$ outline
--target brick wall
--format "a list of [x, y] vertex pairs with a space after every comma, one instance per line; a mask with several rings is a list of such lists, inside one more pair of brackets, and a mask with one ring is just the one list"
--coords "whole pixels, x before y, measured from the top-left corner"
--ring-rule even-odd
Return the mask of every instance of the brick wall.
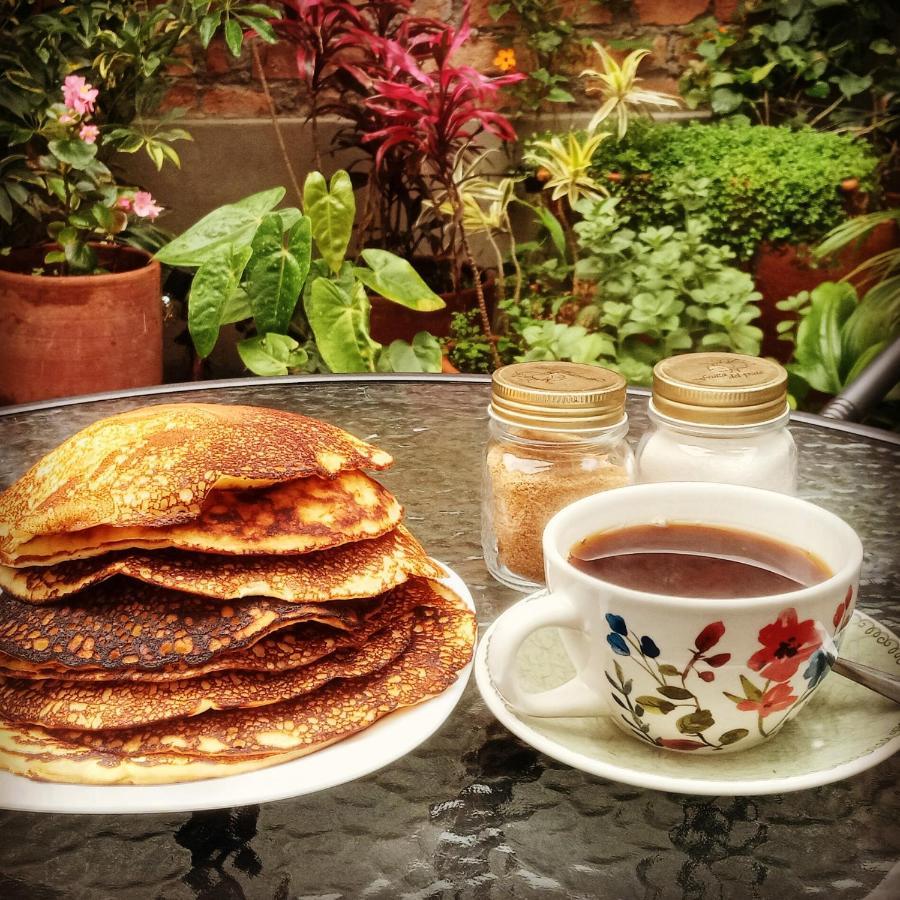
[[[689, 49], [683, 26], [710, 14], [724, 23], [733, 15], [739, 0], [573, 0], [564, 4], [571, 10], [576, 10], [579, 33], [605, 42], [613, 39], [639, 40], [652, 48], [652, 53], [642, 64], [641, 74], [648, 88], [674, 92]], [[191, 119], [258, 118], [269, 115], [259, 73], [253, 65], [252, 56], [246, 49], [241, 58], [235, 61], [219, 39], [206, 52], [199, 48], [185, 49], [185, 64], [172, 71], [179, 77], [165, 100], [165, 107], [182, 107]], [[522, 46], [512, 14], [495, 23], [487, 12], [491, 0], [472, 0], [471, 20], [475, 31], [458, 57], [483, 71], [492, 72], [492, 62], [499, 46]], [[260, 57], [278, 113], [284, 116], [303, 116], [307, 110], [307, 99], [297, 76], [292, 53], [288, 46], [259, 44]], [[445, 20], [459, 19], [464, 0], [415, 0], [414, 12]], [[517, 53], [521, 67], [529, 65], [526, 52]]]

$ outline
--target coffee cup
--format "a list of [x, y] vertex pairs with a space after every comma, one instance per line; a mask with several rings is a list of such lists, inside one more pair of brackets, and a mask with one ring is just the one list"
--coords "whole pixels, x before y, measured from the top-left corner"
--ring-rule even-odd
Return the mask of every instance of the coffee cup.
[[[692, 482], [636, 485], [594, 495], [573, 503], [554, 516], [542, 534], [547, 590], [524, 600], [497, 622], [492, 631], [486, 656], [492, 680], [507, 704], [516, 712], [536, 717], [607, 716], [634, 738], [667, 750], [696, 753], [729, 752], [750, 748], [770, 738], [809, 701], [829, 671], [856, 601], [863, 545], [852, 528], [835, 515], [811, 503], [790, 496], [750, 487]], [[617, 585], [584, 572], [569, 561], [570, 550], [586, 537], [606, 530], [659, 523], [690, 523], [752, 532], [807, 552], [824, 562], [831, 577], [792, 591], [757, 597], [716, 598], [666, 595]], [[569, 681], [546, 692], [526, 692], [519, 683], [515, 657], [527, 636], [544, 627], [556, 627], [577, 674]]]

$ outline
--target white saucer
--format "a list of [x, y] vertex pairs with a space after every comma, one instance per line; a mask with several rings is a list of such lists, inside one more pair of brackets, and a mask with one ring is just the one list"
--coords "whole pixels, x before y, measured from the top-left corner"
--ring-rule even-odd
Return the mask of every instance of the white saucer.
[[[210, 780], [164, 785], [113, 785], [105, 786], [66, 784], [35, 781], [0, 771], [0, 808], [37, 812], [86, 813], [153, 813], [204, 810], [260, 803], [304, 795], [348, 782], [380, 769], [410, 752], [434, 733], [452, 712], [465, 689], [472, 667], [471, 662], [458, 673], [457, 680], [440, 694], [416, 706], [392, 713], [358, 734], [304, 757], [248, 773]], [[441, 581], [453, 590], [474, 610], [474, 604], [470, 592], [460, 577], [447, 566], [440, 563], [449, 574]]]
[[[493, 685], [485, 660], [494, 627], [505, 617], [516, 615], [516, 605], [509, 609], [486, 631], [475, 657], [475, 679], [488, 708], [511, 732], [544, 754], [596, 776], [631, 785], [684, 794], [740, 796], [790, 792], [810, 788], [853, 776], [887, 759], [900, 748], [900, 706], [836, 674], [829, 674], [810, 704], [772, 740], [756, 748], [726, 755], [698, 757], [651, 748], [633, 739], [605, 717], [540, 719], [511, 711]], [[517, 658], [523, 687], [531, 691], [553, 688], [571, 677], [574, 672], [554, 629], [545, 629], [528, 637]], [[900, 642], [896, 636], [867, 615], [856, 612], [841, 645], [841, 656], [887, 671], [900, 669]]]

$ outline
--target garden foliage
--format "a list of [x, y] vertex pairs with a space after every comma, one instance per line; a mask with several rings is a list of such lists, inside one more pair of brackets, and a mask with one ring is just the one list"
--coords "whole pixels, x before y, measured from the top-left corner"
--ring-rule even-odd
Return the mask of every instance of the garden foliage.
[[295, 371], [440, 371], [440, 349], [434, 337], [422, 331], [411, 344], [396, 340], [386, 348], [371, 338], [368, 290], [411, 309], [430, 311], [444, 307], [443, 301], [427, 287], [408, 261], [380, 249], [363, 249], [358, 266], [346, 258], [357, 207], [347, 172], [338, 171], [328, 184], [320, 172], [309, 173], [304, 186], [304, 209], [276, 208], [286, 194], [283, 187], [264, 191], [212, 211], [156, 255], [165, 264], [196, 269], [188, 304], [188, 326], [199, 357], [205, 357], [214, 349], [221, 326], [253, 318], [257, 334], [240, 342], [237, 348], [246, 367], [258, 375], [277, 375]]
[[742, 259], [749, 259], [762, 241], [815, 242], [846, 218], [842, 181], [855, 178], [861, 191], [874, 189], [878, 158], [868, 144], [847, 135], [741, 124], [653, 124], [637, 121], [620, 142], [604, 141], [593, 154], [593, 172], [598, 181], [608, 184], [612, 193], [622, 199], [623, 208], [640, 227], [671, 224], [681, 216], [678, 207], [666, 199], [667, 191], [686, 176], [709, 184], [705, 212], [709, 219], [708, 240], [729, 247]]

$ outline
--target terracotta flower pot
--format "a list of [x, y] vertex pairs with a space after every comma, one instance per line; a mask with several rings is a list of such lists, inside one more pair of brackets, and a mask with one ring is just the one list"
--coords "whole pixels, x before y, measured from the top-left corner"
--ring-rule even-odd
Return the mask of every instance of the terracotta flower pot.
[[[477, 295], [474, 287], [460, 291], [439, 294], [446, 303], [445, 308], [432, 312], [417, 312], [377, 296], [370, 296], [372, 310], [370, 327], [372, 338], [385, 345], [396, 339], [411, 341], [417, 332], [427, 331], [439, 338], [449, 336], [452, 315], [457, 312], [465, 312], [478, 308]], [[489, 314], [492, 318], [496, 299], [496, 292], [494, 278], [490, 274], [482, 287]]]
[[761, 317], [756, 323], [764, 332], [761, 354], [786, 362], [792, 349], [791, 343], [778, 339], [776, 327], [778, 322], [797, 318], [796, 314], [777, 309], [775, 303], [803, 290], [809, 291], [826, 281], [839, 281], [865, 260], [897, 245], [897, 229], [894, 223], [886, 223], [875, 228], [863, 242], [849, 246], [839, 253], [834, 261], [824, 261], [816, 267], [812, 266], [811, 248], [803, 244], [798, 245], [784, 244], [774, 246], [764, 242], [758, 250], [751, 269], [756, 288], [762, 295], [760, 303]]
[[159, 384], [162, 377], [162, 312], [159, 264], [146, 253], [132, 248], [98, 246], [99, 264], [110, 272], [91, 276], [37, 276], [29, 273], [41, 264], [47, 248], [27, 248], [0, 259], [0, 404], [6, 405], [87, 393]]

